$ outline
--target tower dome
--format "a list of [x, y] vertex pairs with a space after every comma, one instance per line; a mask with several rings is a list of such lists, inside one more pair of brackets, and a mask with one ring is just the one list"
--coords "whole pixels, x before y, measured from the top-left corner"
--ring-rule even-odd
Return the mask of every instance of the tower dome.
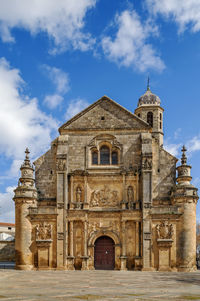
[[138, 107], [145, 105], [160, 105], [161, 102], [159, 97], [151, 92], [150, 87], [149, 81], [149, 77], [148, 76], [147, 88], [146, 92], [140, 97], [138, 103]]
[[151, 92], [150, 88], [149, 87], [148, 85], [147, 90], [139, 99], [138, 103], [138, 107], [145, 105], [160, 105], [161, 102], [159, 97]]
[[152, 133], [154, 137], [158, 140], [160, 145], [164, 144], [163, 143], [163, 113], [164, 109], [160, 106], [161, 102], [159, 97], [151, 92], [149, 84], [149, 77], [148, 79], [147, 85], [147, 89], [146, 91], [139, 99], [137, 107], [135, 110], [135, 114], [150, 125], [152, 129]]

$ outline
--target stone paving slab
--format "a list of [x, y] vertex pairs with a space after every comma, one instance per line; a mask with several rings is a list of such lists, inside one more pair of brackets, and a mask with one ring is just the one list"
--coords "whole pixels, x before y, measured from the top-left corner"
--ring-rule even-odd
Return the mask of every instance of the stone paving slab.
[[118, 300], [122, 301], [131, 300], [139, 301], [152, 300], [180, 300], [200, 300], [200, 271], [192, 273], [172, 273], [123, 271], [28, 271], [6, 270], [0, 269], [0, 301], [6, 301], [10, 300], [15, 301], [34, 301], [38, 300], [47, 301], [77, 301], [84, 300], [97, 301]]

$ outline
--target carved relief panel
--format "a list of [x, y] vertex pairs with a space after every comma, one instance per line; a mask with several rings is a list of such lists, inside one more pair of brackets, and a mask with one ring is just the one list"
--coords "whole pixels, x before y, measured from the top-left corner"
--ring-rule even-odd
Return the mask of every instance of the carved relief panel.
[[90, 206], [93, 207], [114, 207], [118, 206], [120, 201], [119, 196], [119, 192], [117, 188], [115, 189], [109, 188], [109, 186], [108, 185], [104, 185], [104, 186], [98, 189], [93, 190], [90, 197]]

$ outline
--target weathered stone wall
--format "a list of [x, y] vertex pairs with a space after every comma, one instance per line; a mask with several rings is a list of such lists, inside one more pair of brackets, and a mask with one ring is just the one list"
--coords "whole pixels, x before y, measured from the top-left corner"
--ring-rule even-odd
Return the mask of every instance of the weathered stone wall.
[[35, 174], [36, 186], [38, 190], [39, 198], [40, 199], [56, 198], [56, 147], [52, 146], [50, 150], [48, 151], [34, 162], [35, 168]]
[[161, 149], [155, 141], [153, 143], [153, 195], [153, 199], [159, 200], [163, 205], [165, 200], [170, 199], [170, 194], [172, 189], [176, 182], [176, 163], [177, 159], [162, 148]]
[[15, 261], [15, 242], [13, 241], [0, 241], [0, 262], [3, 261], [1, 262], [11, 261]]
[[147, 123], [141, 121], [137, 117], [133, 117], [133, 115], [119, 106], [114, 104], [107, 100], [103, 100], [96, 106], [91, 109], [85, 114], [81, 116], [77, 119], [75, 118], [72, 123], [67, 125], [67, 129], [83, 129], [81, 130], [90, 129], [118, 129], [133, 129], [131, 128], [140, 129], [148, 129], [149, 127]]

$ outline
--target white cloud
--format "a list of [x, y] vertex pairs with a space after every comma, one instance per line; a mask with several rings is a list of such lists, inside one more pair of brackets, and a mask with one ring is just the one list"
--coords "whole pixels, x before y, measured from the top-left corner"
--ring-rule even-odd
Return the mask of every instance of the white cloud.
[[61, 95], [57, 94], [54, 94], [50, 95], [46, 95], [44, 101], [45, 105], [46, 103], [47, 105], [50, 109], [54, 109], [55, 108], [62, 103], [63, 99], [63, 97]]
[[151, 24], [150, 20], [143, 25], [138, 15], [134, 10], [130, 11], [125, 9], [121, 14], [116, 16], [115, 21], [115, 25], [119, 28], [114, 39], [108, 36], [105, 36], [102, 41], [102, 45], [104, 52], [109, 59], [119, 64], [127, 67], [131, 66], [143, 72], [149, 69], [156, 69], [160, 71], [164, 69], [164, 63], [156, 53], [151, 44], [148, 44], [147, 39], [152, 35], [157, 34], [157, 28]]
[[168, 18], [174, 17], [173, 18], [177, 23], [179, 27], [179, 31], [182, 32], [188, 27], [190, 27], [193, 32], [196, 32], [200, 30], [200, 1], [198, 0], [146, 0], [147, 5], [150, 12], [154, 14], [159, 14], [163, 15]]
[[48, 95], [45, 96], [44, 100], [44, 104], [46, 104], [50, 109], [54, 109], [62, 103], [64, 99], [63, 96], [65, 94], [70, 90], [70, 86], [69, 81], [70, 83], [69, 76], [66, 72], [65, 72], [58, 68], [49, 66], [48, 65], [44, 65], [43, 64], [42, 69], [45, 73], [45, 74], [51, 81], [55, 87], [56, 93]]
[[58, 68], [49, 66], [47, 65], [43, 65], [42, 68], [45, 72], [46, 76], [47, 75], [54, 85], [57, 93], [61, 93], [64, 94], [68, 92], [70, 88], [69, 81], [69, 75], [65, 72]]
[[180, 151], [181, 144], [166, 143], [165, 145], [164, 143], [164, 148], [171, 154], [176, 157], [179, 155], [179, 151]]
[[15, 210], [14, 203], [12, 199], [14, 195], [14, 194], [13, 190], [17, 187], [12, 187], [10, 186], [6, 188], [6, 192], [4, 193], [0, 193], [0, 218], [1, 222], [9, 222], [14, 223], [15, 221]]
[[196, 151], [199, 151], [200, 149], [200, 137], [198, 136], [194, 136], [193, 138], [186, 143], [186, 147], [187, 147], [189, 153]]
[[3, 57], [0, 60], [0, 108], [1, 106], [0, 115], [0, 153], [14, 159], [18, 160], [24, 158], [24, 150], [26, 146], [30, 147], [31, 153], [34, 156], [39, 154], [46, 149], [52, 139], [51, 138], [52, 133], [57, 129], [57, 122], [51, 117], [41, 111], [38, 106], [36, 98], [31, 99], [28, 97], [21, 94], [24, 83], [21, 77], [18, 69], [12, 69], [7, 61]]
[[0, 31], [1, 37], [4, 42], [10, 42], [14, 41], [11, 31], [14, 27], [23, 28], [31, 32], [31, 34], [36, 34], [42, 31], [46, 33], [49, 37], [62, 51], [71, 46], [76, 49], [80, 49], [85, 51], [91, 48], [94, 42], [89, 33], [84, 33], [83, 30], [85, 24], [84, 19], [88, 10], [95, 6], [97, 0], [80, 0], [76, 1], [68, 0], [61, 0], [57, 1], [53, 0], [36, 0], [32, 1], [22, 0], [1, 0], [0, 5]]
[[84, 109], [88, 106], [89, 106], [89, 103], [86, 101], [82, 99], [78, 98], [70, 101], [67, 109], [65, 115], [66, 120], [70, 119], [71, 118], [75, 115], [82, 111]]

